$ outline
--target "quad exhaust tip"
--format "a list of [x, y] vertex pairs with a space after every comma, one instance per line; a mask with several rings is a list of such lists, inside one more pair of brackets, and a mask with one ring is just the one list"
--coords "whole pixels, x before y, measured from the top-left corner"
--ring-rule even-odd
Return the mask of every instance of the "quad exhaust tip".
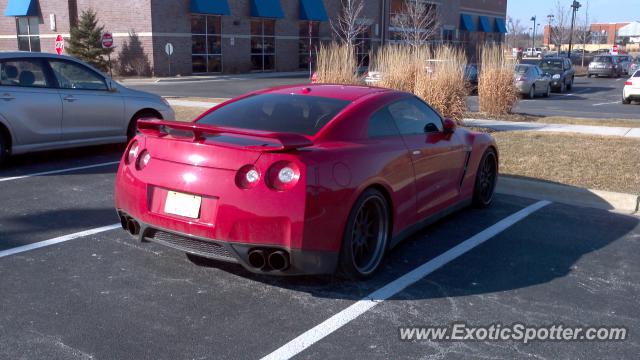
[[250, 266], [256, 269], [260, 270], [264, 270], [268, 269], [276, 271], [283, 271], [287, 270], [290, 264], [289, 261], [289, 257], [287, 253], [283, 251], [279, 250], [268, 252], [268, 250], [258, 249], [253, 249], [248, 254], [248, 261]]
[[131, 235], [136, 236], [140, 233], [140, 224], [136, 221], [133, 219], [126, 216], [121, 216], [120, 219], [121, 225], [124, 230], [128, 231]]

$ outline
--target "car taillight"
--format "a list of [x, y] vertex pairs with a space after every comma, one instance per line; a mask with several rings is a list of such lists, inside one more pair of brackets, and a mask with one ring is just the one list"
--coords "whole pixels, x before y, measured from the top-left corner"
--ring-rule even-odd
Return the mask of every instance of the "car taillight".
[[125, 158], [125, 163], [129, 164], [133, 163], [137, 157], [139, 150], [139, 145], [138, 143], [135, 139], [130, 145]]
[[136, 162], [136, 168], [137, 170], [141, 170], [145, 168], [148, 164], [151, 159], [151, 155], [150, 154], [147, 150], [143, 150], [140, 154]]
[[630, 86], [634, 84], [630, 81], [626, 81], [625, 84], [625, 86]]
[[237, 186], [242, 189], [249, 189], [255, 187], [258, 183], [261, 177], [259, 171], [252, 165], [247, 165], [238, 170], [235, 181]]
[[272, 165], [267, 174], [267, 182], [270, 187], [275, 190], [282, 191], [293, 188], [297, 183], [300, 177], [300, 172], [298, 167], [293, 163], [286, 161], [281, 161]]
[[528, 80], [526, 76], [521, 76], [516, 78], [517, 81], [521, 81], [524, 82]]

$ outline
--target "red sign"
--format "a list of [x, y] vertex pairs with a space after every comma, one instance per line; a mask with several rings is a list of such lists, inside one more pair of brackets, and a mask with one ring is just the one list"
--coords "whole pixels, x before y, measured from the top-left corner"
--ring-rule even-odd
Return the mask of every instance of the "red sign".
[[62, 36], [63, 35], [57, 35], [55, 42], [55, 49], [58, 55], [60, 55], [63, 53], [64, 49], [64, 40]]
[[111, 33], [104, 33], [102, 36], [102, 44], [103, 48], [111, 48], [113, 45], [113, 37]]

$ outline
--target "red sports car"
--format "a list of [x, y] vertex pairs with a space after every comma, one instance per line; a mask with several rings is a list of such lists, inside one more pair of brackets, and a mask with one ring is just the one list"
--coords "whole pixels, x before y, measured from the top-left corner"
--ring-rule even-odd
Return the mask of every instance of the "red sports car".
[[485, 207], [491, 203], [498, 174], [498, 155], [495, 142], [490, 135], [458, 129], [453, 121], [443, 118], [427, 104], [412, 94], [385, 89], [360, 86], [321, 85], [302, 85], [275, 88], [251, 93], [220, 104], [189, 123], [155, 120], [139, 121], [139, 133], [128, 146], [117, 173], [116, 205], [123, 227], [142, 241], [152, 241], [187, 252], [194, 261], [202, 257], [238, 263], [252, 272], [274, 274], [326, 274], [338, 271], [350, 277], [367, 277], [378, 269], [386, 252], [417, 229], [457, 209], [472, 204]]

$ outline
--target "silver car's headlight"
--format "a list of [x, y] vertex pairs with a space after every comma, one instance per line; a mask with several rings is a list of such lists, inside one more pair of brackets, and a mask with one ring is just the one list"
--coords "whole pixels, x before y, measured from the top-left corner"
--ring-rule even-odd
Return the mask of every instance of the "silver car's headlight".
[[557, 80], [561, 78], [562, 77], [558, 74], [554, 74], [552, 77], [552, 79]]

